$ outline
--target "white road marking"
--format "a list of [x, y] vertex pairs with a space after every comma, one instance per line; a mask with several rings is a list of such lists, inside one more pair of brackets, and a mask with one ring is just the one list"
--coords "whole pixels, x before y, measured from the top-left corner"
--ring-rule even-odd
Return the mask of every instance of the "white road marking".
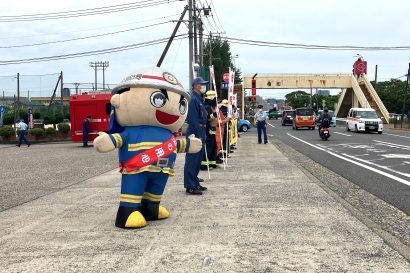
[[391, 167], [387, 166], [380, 165], [360, 158], [343, 153], [342, 155], [346, 156], [353, 159], [376, 166], [376, 167], [388, 170], [395, 173], [399, 174], [403, 176], [410, 177], [410, 174], [406, 173], [405, 173], [391, 169]]
[[267, 123], [268, 125], [274, 128], [275, 128], [275, 126], [270, 124], [271, 123]]
[[404, 138], [406, 138], [410, 139], [410, 137], [406, 136], [391, 134], [387, 133], [383, 133], [383, 134], [393, 136]]
[[342, 135], [346, 136], [350, 136], [349, 137], [353, 135], [351, 135], [338, 132], [333, 132], [333, 133]]
[[268, 136], [273, 137], [275, 136], [272, 134], [268, 134]]
[[332, 152], [326, 150], [308, 142], [294, 136], [288, 133], [286, 134], [297, 140], [315, 148], [325, 152], [336, 157], [346, 161], [364, 168], [392, 179], [408, 186], [410, 186], [410, 181], [401, 178], [385, 172], [366, 165], [353, 160], [347, 158]]
[[386, 142], [382, 141], [374, 140], [372, 140], [378, 143], [378, 145], [382, 145], [395, 148], [406, 150], [410, 150], [410, 146], [409, 146], [398, 144]]
[[402, 159], [410, 159], [410, 154], [382, 154], [384, 155], [380, 155], [383, 157], [393, 159], [391, 158]]

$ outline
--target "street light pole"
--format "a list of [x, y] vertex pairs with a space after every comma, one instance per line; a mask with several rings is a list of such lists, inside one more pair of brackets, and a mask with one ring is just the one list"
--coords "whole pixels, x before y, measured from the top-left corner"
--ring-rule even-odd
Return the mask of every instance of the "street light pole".
[[410, 78], [410, 62], [409, 65], [407, 76], [406, 87], [404, 91], [404, 99], [403, 103], [402, 114], [401, 122], [403, 125], [404, 112], [405, 114], [406, 106], [406, 101], [408, 93], [408, 89]]

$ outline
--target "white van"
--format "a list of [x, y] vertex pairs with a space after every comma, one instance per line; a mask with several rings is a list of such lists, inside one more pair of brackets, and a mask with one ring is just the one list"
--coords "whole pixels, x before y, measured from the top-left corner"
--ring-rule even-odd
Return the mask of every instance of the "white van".
[[383, 130], [383, 122], [378, 116], [375, 110], [371, 108], [351, 108], [349, 111], [346, 122], [346, 127], [347, 131], [353, 130], [356, 132], [371, 132], [373, 131], [382, 134]]

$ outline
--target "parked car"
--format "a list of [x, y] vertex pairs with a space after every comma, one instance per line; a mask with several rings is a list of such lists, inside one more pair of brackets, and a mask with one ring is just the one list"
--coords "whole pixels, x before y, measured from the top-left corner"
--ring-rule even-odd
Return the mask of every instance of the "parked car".
[[238, 131], [245, 132], [247, 132], [251, 127], [252, 129], [252, 125], [248, 120], [242, 119], [238, 119], [237, 125]]
[[[334, 112], [330, 110], [329, 110], [328, 114], [332, 117], [330, 122], [330, 126], [332, 127], [336, 127], [336, 117], [334, 116]], [[323, 110], [319, 110], [316, 117], [316, 123], [319, 127], [321, 121], [320, 119], [321, 113], [322, 115]]]
[[378, 134], [382, 134], [383, 130], [383, 122], [378, 116], [375, 110], [371, 108], [351, 108], [348, 113], [346, 124], [346, 131], [354, 130], [357, 134], [357, 132], [378, 132]]
[[295, 117], [293, 121], [293, 126], [292, 128], [296, 130], [302, 127], [307, 127], [310, 129], [315, 130], [316, 123], [314, 110], [311, 108], [299, 108], [295, 109]]
[[282, 126], [284, 126], [288, 124], [293, 124], [293, 122], [295, 115], [295, 110], [284, 110], [282, 114]]

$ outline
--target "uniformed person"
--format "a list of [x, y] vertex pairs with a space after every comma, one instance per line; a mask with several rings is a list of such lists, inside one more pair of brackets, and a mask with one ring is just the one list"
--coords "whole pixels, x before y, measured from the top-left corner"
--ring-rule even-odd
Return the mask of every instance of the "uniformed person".
[[[192, 85], [191, 100], [189, 103], [187, 120], [188, 126], [186, 135], [189, 136], [193, 133], [197, 138], [201, 139], [204, 145], [206, 139], [206, 134], [207, 112], [203, 103], [202, 94], [205, 93], [205, 86], [208, 82], [203, 80], [200, 76], [193, 80]], [[199, 172], [204, 151], [204, 147], [199, 152], [194, 154], [186, 154], [186, 157], [184, 169], [184, 185], [187, 194], [202, 195], [202, 191], [206, 190], [207, 188], [200, 185], [197, 177]]]
[[30, 147], [31, 143], [25, 137], [28, 126], [24, 121], [24, 120], [19, 121], [18, 119], [17, 122], [19, 122], [17, 126], [19, 130], [19, 141], [17, 145], [16, 146], [20, 147], [23, 141]]
[[227, 157], [231, 157], [227, 154], [229, 153], [233, 153], [233, 152], [227, 144], [227, 135], [225, 134], [229, 134], [230, 122], [230, 118], [232, 117], [228, 117], [228, 101], [227, 99], [223, 99], [221, 103], [220, 109], [226, 121], [224, 130], [223, 141], [223, 149], [226, 154]]
[[262, 139], [261, 135], [263, 131], [264, 139], [264, 144], [266, 144], [268, 143], [266, 131], [266, 120], [268, 117], [266, 113], [262, 111], [263, 106], [261, 105], [258, 106], [259, 109], [257, 113], [256, 113], [254, 117], [255, 121], [253, 122], [257, 123], [258, 140], [258, 144], [260, 144], [262, 143]]
[[206, 135], [206, 155], [203, 156], [201, 164], [201, 170], [207, 170], [209, 164], [209, 168], [220, 168], [216, 161], [217, 153], [216, 133], [217, 127], [216, 129], [217, 123], [217, 109], [216, 92], [212, 90], [206, 91], [205, 100], [205, 108], [207, 111]]
[[89, 135], [90, 128], [90, 124], [91, 116], [87, 116], [83, 121], [83, 147], [88, 147]]

